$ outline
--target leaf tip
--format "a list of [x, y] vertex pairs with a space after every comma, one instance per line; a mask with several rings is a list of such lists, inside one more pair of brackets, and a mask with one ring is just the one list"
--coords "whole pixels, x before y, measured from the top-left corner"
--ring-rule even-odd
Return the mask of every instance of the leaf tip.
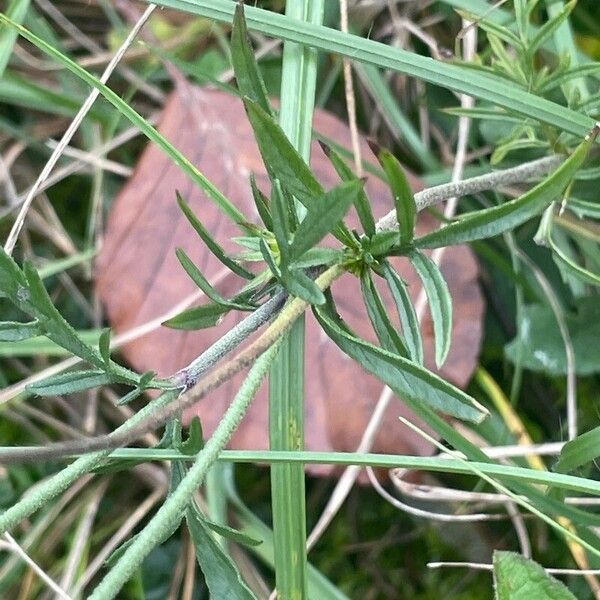
[[331, 154], [331, 147], [327, 144], [326, 143], [319, 139], [318, 142], [325, 156], [329, 158]]

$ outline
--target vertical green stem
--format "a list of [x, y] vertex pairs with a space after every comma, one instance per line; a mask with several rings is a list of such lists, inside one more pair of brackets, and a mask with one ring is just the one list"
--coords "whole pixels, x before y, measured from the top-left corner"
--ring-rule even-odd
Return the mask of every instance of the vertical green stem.
[[[271, 467], [272, 503], [275, 555], [276, 583], [279, 598], [286, 600], [304, 600], [307, 595], [306, 523], [304, 469], [303, 465], [281, 464]], [[270, 445], [272, 450], [302, 450], [304, 446], [304, 320], [302, 316], [294, 325], [284, 340], [271, 371], [270, 384]], [[312, 119], [315, 95], [317, 60], [316, 51], [287, 41], [284, 46], [281, 90], [280, 123], [291, 141], [305, 159], [309, 160], [312, 132]], [[287, 0], [286, 16], [320, 25], [323, 18], [324, 0]], [[303, 208], [297, 204], [296, 208], [301, 219], [303, 215]]]

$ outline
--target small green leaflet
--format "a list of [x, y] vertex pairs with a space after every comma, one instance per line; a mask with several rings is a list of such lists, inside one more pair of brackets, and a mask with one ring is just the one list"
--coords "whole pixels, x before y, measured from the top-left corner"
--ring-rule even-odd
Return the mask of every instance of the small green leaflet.
[[428, 300], [434, 326], [435, 342], [435, 358], [438, 368], [444, 363], [450, 348], [452, 336], [452, 300], [448, 286], [437, 264], [425, 254], [419, 251], [414, 251], [408, 256], [423, 284]]
[[577, 4], [577, 0], [572, 0], [566, 4], [558, 14], [546, 22], [543, 26], [539, 28], [532, 40], [527, 44], [527, 50], [530, 55], [537, 51], [554, 33], [569, 16]]
[[108, 327], [102, 331], [102, 332], [99, 338], [99, 351], [102, 358], [107, 366], [110, 367], [110, 345], [111, 331]]
[[27, 323], [13, 322], [0, 322], [0, 342], [16, 342], [26, 340], [41, 335], [42, 331], [37, 320], [35, 320]]
[[291, 295], [298, 297], [313, 305], [319, 305], [325, 303], [325, 297], [323, 293], [313, 280], [308, 277], [302, 270], [296, 269], [292, 269], [283, 272], [281, 278], [284, 285]]
[[543, 567], [517, 553], [511, 552], [495, 551], [493, 555], [495, 600], [531, 600], [535, 599], [556, 600], [577, 600], [564, 584], [547, 574]]
[[568, 158], [549, 176], [521, 197], [491, 208], [484, 209], [468, 215], [442, 228], [416, 239], [414, 244], [419, 248], [432, 248], [453, 245], [496, 236], [520, 225], [532, 217], [537, 215], [552, 202], [557, 199], [567, 186], [583, 163], [590, 149], [600, 130], [600, 126], [596, 126], [586, 138]]
[[387, 180], [393, 195], [400, 235], [400, 244], [404, 246], [408, 245], [412, 242], [416, 220], [417, 209], [413, 193], [411, 189], [402, 166], [396, 158], [389, 150], [381, 148], [376, 143], [370, 143], [371, 148], [378, 159], [385, 172]]
[[103, 385], [114, 383], [119, 380], [105, 372], [96, 370], [90, 370], [88, 371], [78, 371], [59, 374], [48, 378], [38, 383], [30, 384], [27, 388], [29, 392], [42, 396], [67, 395]]
[[403, 335], [409, 354], [413, 361], [422, 365], [424, 360], [423, 349], [423, 343], [418, 318], [413, 304], [407, 289], [407, 286], [400, 276], [392, 267], [388, 261], [382, 261], [382, 271], [394, 299], [402, 327]]
[[401, 398], [409, 398], [416, 403], [422, 403], [438, 411], [467, 421], [480, 422], [487, 416], [488, 411], [470, 396], [426, 369], [405, 358], [388, 352], [352, 335], [343, 322], [333, 312], [330, 305], [323, 307], [314, 307], [313, 311], [322, 328], [333, 341], [347, 354], [389, 386]]
[[174, 317], [162, 323], [162, 325], [173, 329], [194, 330], [208, 328], [214, 326], [220, 322], [224, 315], [228, 313], [231, 309], [230, 307], [215, 303], [210, 303], [185, 310]]
[[595, 460], [600, 454], [600, 426], [593, 429], [580, 435], [576, 438], [566, 443], [562, 448], [559, 460], [553, 467], [554, 472], [567, 473]]
[[235, 10], [231, 39], [231, 55], [232, 63], [238, 88], [241, 95], [250, 98], [260, 106], [269, 116], [274, 117], [268, 98], [264, 82], [260, 74], [248, 33], [245, 20], [243, 3], [238, 3]]
[[264, 225], [267, 229], [272, 230], [273, 224], [272, 217], [267, 197], [263, 193], [258, 187], [255, 177], [253, 173], [250, 177], [250, 181], [253, 197], [257, 211]]

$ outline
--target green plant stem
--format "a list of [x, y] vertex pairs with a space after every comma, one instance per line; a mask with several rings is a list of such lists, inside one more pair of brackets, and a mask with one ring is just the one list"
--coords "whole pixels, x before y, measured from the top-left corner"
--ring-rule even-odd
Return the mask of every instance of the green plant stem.
[[[277, 597], [286, 600], [303, 600], [307, 594], [306, 521], [304, 465], [299, 464], [280, 464], [271, 467], [271, 484]], [[274, 450], [300, 451], [304, 449], [304, 349], [305, 322], [303, 313], [292, 326], [290, 332], [282, 341], [281, 350], [270, 373], [269, 400], [269, 427], [270, 447]], [[284, 42], [280, 113], [279, 117], [281, 127], [305, 161], [309, 162], [312, 137], [312, 122], [315, 98], [317, 61], [316, 50], [291, 42]], [[324, 0], [286, 0], [286, 17], [319, 25], [322, 21]], [[294, 202], [299, 219], [305, 215], [305, 208], [298, 202]]]
[[210, 438], [183, 479], [163, 504], [152, 519], [137, 536], [89, 597], [89, 600], [108, 600], [116, 597], [122, 587], [132, 576], [152, 549], [169, 537], [179, 524], [193, 495], [202, 482], [209, 468], [215, 461], [239, 425], [277, 353], [279, 344], [275, 343], [257, 359], [237, 394]]

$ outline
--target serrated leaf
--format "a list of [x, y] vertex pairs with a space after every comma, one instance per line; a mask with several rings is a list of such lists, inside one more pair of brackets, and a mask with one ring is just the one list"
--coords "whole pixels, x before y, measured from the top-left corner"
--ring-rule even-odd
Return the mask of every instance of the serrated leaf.
[[100, 335], [98, 345], [100, 354], [106, 365], [110, 365], [110, 352], [111, 354], [110, 345], [111, 332], [110, 328], [105, 328]]
[[182, 248], [176, 248], [176, 255], [184, 269], [197, 286], [214, 302], [230, 309], [250, 310], [254, 307], [248, 305], [229, 300], [220, 295], [212, 286], [193, 262], [188, 256]]
[[390, 290], [396, 306], [402, 327], [404, 339], [410, 357], [415, 362], [422, 365], [424, 360], [423, 347], [423, 343], [418, 318], [413, 304], [405, 283], [388, 262], [384, 261], [382, 265], [382, 271]]
[[416, 251], [409, 255], [410, 260], [422, 281], [427, 296], [434, 327], [435, 341], [435, 358], [438, 369], [444, 363], [450, 348], [452, 337], [452, 300], [447, 283], [436, 263], [422, 252]]
[[274, 118], [274, 114], [268, 99], [266, 88], [258, 67], [247, 29], [244, 14], [244, 8], [242, 3], [238, 3], [235, 10], [231, 38], [231, 58], [237, 85], [241, 95], [250, 98], [255, 102], [268, 114]]
[[26, 340], [40, 335], [43, 333], [38, 321], [36, 320], [26, 323], [5, 321], [7, 322], [0, 322], [0, 342], [16, 342]]
[[315, 203], [325, 192], [307, 164], [293, 146], [279, 125], [256, 103], [247, 97], [244, 102], [249, 120], [253, 129], [260, 152], [272, 179], [279, 179], [282, 185], [310, 211]]
[[576, 600], [575, 596], [570, 592], [566, 586], [546, 573], [542, 567], [533, 561], [513, 552], [494, 551], [493, 557], [495, 600], [531, 600], [535, 598], [549, 600]]
[[355, 201], [363, 186], [363, 180], [355, 180], [343, 183], [324, 194], [307, 213], [295, 233], [293, 241], [290, 247], [290, 260], [294, 261], [300, 257], [323, 239], [328, 233], [333, 231], [337, 224], [344, 216], [350, 207]]
[[400, 240], [400, 245], [408, 245], [412, 242], [416, 220], [417, 209], [413, 193], [401, 164], [389, 150], [372, 145], [372, 148], [385, 172], [387, 180], [393, 195], [397, 219], [399, 224]]
[[162, 323], [162, 325], [173, 329], [194, 330], [202, 329], [212, 327], [219, 323], [223, 316], [229, 312], [231, 308], [222, 304], [210, 303], [185, 310], [174, 317]]
[[567, 159], [549, 176], [531, 190], [520, 197], [500, 205], [478, 211], [431, 233], [425, 235], [415, 240], [415, 245], [420, 248], [432, 248], [463, 243], [495, 236], [515, 228], [526, 221], [542, 212], [544, 208], [559, 197], [583, 163], [593, 142], [598, 134], [597, 126]]
[[527, 45], [527, 50], [531, 55], [538, 50], [555, 32], [560, 26], [569, 16], [577, 4], [577, 0], [571, 0], [551, 19], [547, 21], [538, 29], [536, 33]]
[[353, 335], [342, 320], [327, 307], [313, 307], [314, 313], [325, 333], [348, 355], [390, 387], [400, 399], [409, 398], [415, 402], [422, 403], [440, 412], [465, 420], [479, 422], [487, 416], [487, 410], [465, 393], [426, 369], [405, 358], [392, 354]]
[[219, 598], [237, 600], [256, 600], [256, 596], [252, 593], [243, 580], [235, 564], [222, 547], [217, 543], [205, 521], [199, 517], [199, 511], [192, 505], [187, 509], [185, 514], [187, 526], [195, 548], [197, 561], [204, 575], [206, 584], [212, 598]]
[[115, 382], [115, 378], [109, 374], [102, 371], [92, 370], [63, 373], [50, 377], [40, 382], [29, 385], [27, 388], [30, 392], [42, 396], [50, 396], [71, 394]]
[[360, 279], [361, 283], [361, 289], [369, 318], [382, 348], [392, 353], [396, 353], [402, 356], [408, 356], [408, 352], [401, 338], [390, 319], [385, 306], [368, 270], [365, 270]]
[[302, 270], [291, 269], [282, 273], [281, 280], [287, 290], [292, 295], [302, 299], [311, 304], [316, 305], [322, 304], [326, 301], [323, 293], [313, 280], [308, 277]]
[[251, 279], [255, 276], [245, 269], [229, 257], [221, 246], [214, 239], [179, 193], [180, 192], [176, 192], [177, 201], [180, 208], [188, 220], [199, 236], [216, 258], [229, 269], [235, 273], [246, 279]]
[[[363, 187], [356, 197], [355, 205], [358, 216], [364, 231], [367, 236], [372, 236], [375, 232], [375, 220], [371, 208], [370, 202], [366, 192]], [[337, 173], [343, 181], [351, 181], [356, 179], [356, 176], [340, 155], [332, 148], [320, 140], [319, 142], [324, 153], [330, 161]]]
[[600, 427], [598, 427], [579, 435], [574, 439], [567, 442], [562, 448], [558, 462], [553, 466], [553, 470], [562, 473], [567, 473], [595, 460], [600, 454]]

